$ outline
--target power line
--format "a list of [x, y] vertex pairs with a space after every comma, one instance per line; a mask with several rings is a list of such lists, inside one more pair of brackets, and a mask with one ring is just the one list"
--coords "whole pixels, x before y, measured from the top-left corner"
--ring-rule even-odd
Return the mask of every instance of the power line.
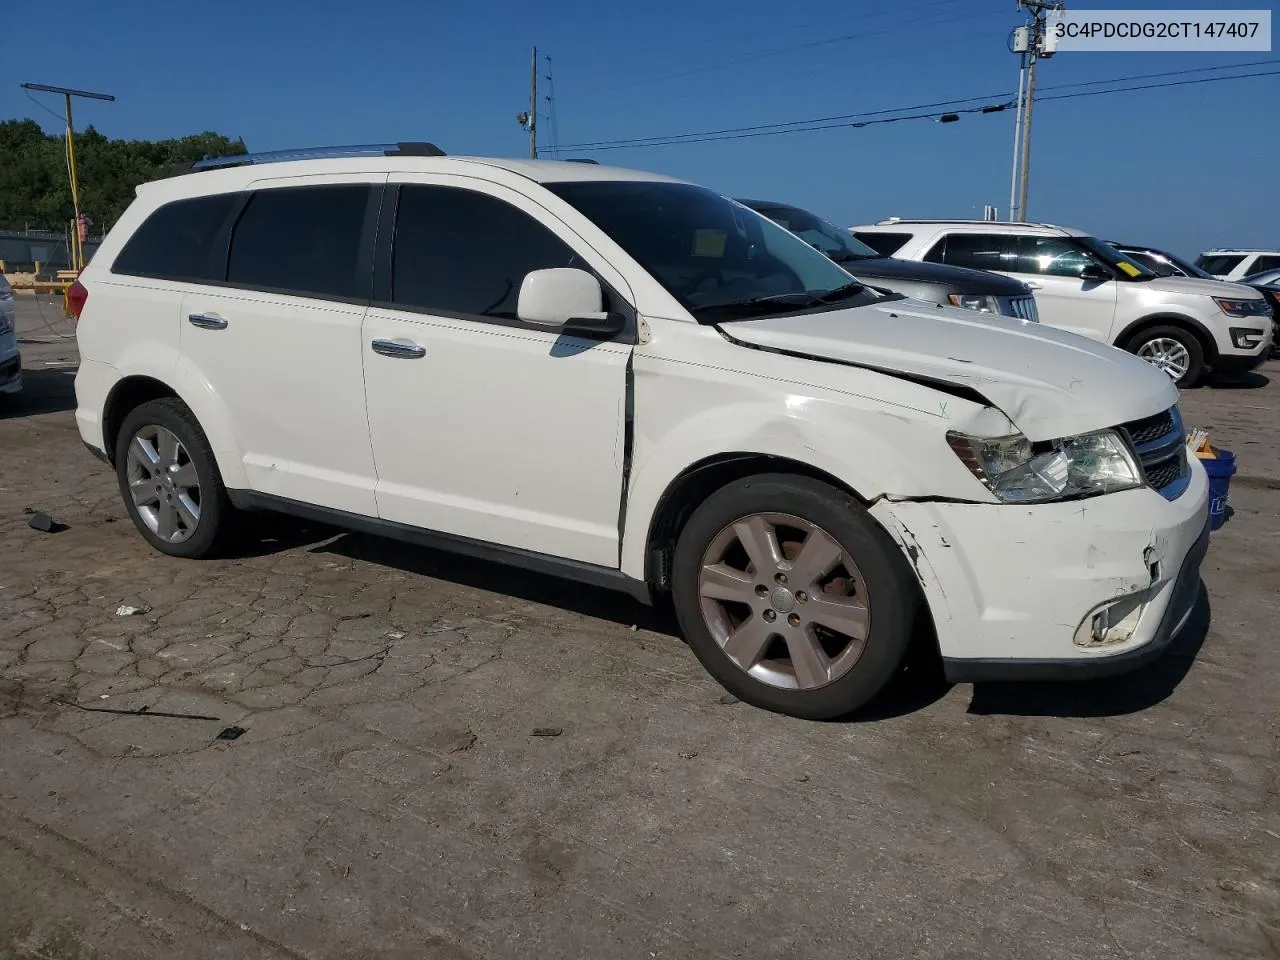
[[[963, 110], [954, 108], [984, 100], [1003, 100], [1013, 95], [1008, 92], [848, 114], [681, 134], [577, 143], [562, 146], [562, 150], [606, 150], [707, 142], [806, 132], [852, 126], [868, 126], [872, 123], [855, 124], [850, 121], [933, 108], [953, 108], [951, 112], [981, 112], [981, 108]], [[1237, 69], [1248, 66], [1280, 63], [1280, 57], [1241, 64], [1199, 68], [1049, 86], [1041, 89], [1046, 91], [1195, 73], [1217, 70]], [[1273, 75], [1279, 71], [1268, 71], [1127, 88], [1038, 97], [1042, 100], [1055, 100], [1122, 92]], [[926, 113], [883, 120], [878, 123], [910, 119], [937, 118], [941, 113]]]
[[[958, 23], [1003, 12], [987, 10], [976, 12], [971, 11], [955, 17], [945, 18], [934, 18], [930, 15], [917, 16], [882, 29], [825, 38], [759, 52], [712, 64], [708, 64], [669, 74], [640, 78], [620, 84], [604, 88], [599, 92], [608, 92], [651, 83], [658, 83], [723, 69], [734, 66], [819, 47], [893, 34], [907, 27], [913, 27], [921, 23], [940, 24]], [[933, 2], [886, 12], [900, 13], [912, 9], [972, 2], [970, 0], [937, 0]]]

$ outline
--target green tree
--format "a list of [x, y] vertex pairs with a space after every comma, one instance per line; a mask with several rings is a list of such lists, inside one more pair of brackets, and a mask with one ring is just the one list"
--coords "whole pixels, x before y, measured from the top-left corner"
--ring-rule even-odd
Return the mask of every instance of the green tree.
[[[246, 154], [244, 141], [209, 132], [160, 141], [110, 140], [92, 127], [76, 134], [76, 155], [82, 212], [90, 219], [94, 236], [111, 227], [131, 202], [138, 185], [168, 175], [174, 167], [208, 157]], [[34, 120], [0, 120], [0, 228], [64, 230], [74, 215], [67, 172], [64, 136], [46, 134]]]

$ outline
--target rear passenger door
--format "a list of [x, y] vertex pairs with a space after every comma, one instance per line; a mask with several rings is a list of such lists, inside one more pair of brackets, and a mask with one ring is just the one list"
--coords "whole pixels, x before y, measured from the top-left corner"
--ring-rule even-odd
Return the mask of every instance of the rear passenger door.
[[[472, 178], [405, 174], [402, 183], [388, 186], [396, 207], [384, 215], [380, 238], [394, 231], [394, 244], [379, 245], [375, 303], [366, 318], [363, 351], [370, 428], [379, 478], [377, 497], [381, 518], [419, 528], [602, 566], [617, 567], [625, 434], [628, 368], [635, 326], [611, 340], [530, 327], [516, 319], [516, 303], [524, 275], [535, 269], [570, 266], [593, 271], [616, 291], [626, 289], [618, 273], [548, 211], [512, 189]], [[615, 292], [609, 309], [628, 309]]]
[[373, 245], [384, 175], [318, 177], [307, 184], [260, 182], [244, 196], [230, 232], [224, 279], [185, 295], [181, 315], [182, 360], [214, 389], [233, 425], [251, 490], [355, 514], [376, 516], [375, 475], [366, 414], [361, 353], [361, 326], [371, 297]]

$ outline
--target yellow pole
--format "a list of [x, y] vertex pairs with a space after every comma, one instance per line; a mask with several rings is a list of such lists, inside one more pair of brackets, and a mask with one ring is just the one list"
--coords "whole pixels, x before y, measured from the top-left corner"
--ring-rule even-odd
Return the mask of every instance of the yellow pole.
[[71, 252], [72, 268], [78, 272], [81, 266], [79, 231], [80, 219], [80, 209], [78, 193], [78, 182], [74, 148], [74, 139], [71, 98], [71, 94], [65, 94], [66, 119], [67, 123], [66, 134], [69, 174], [75, 220], [75, 229], [73, 233], [73, 244]]

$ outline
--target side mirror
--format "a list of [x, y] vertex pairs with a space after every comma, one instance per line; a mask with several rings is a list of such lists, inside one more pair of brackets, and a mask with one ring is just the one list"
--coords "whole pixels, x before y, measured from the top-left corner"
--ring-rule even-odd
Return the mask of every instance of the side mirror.
[[539, 327], [612, 335], [622, 331], [626, 320], [619, 314], [603, 312], [603, 291], [597, 278], [587, 271], [574, 268], [549, 268], [529, 272], [523, 279], [517, 302], [517, 318], [524, 322]]
[[1111, 275], [1101, 267], [1097, 265], [1088, 265], [1081, 269], [1079, 275], [1080, 279], [1086, 282], [1092, 282], [1099, 283], [1107, 281], [1111, 279]]

